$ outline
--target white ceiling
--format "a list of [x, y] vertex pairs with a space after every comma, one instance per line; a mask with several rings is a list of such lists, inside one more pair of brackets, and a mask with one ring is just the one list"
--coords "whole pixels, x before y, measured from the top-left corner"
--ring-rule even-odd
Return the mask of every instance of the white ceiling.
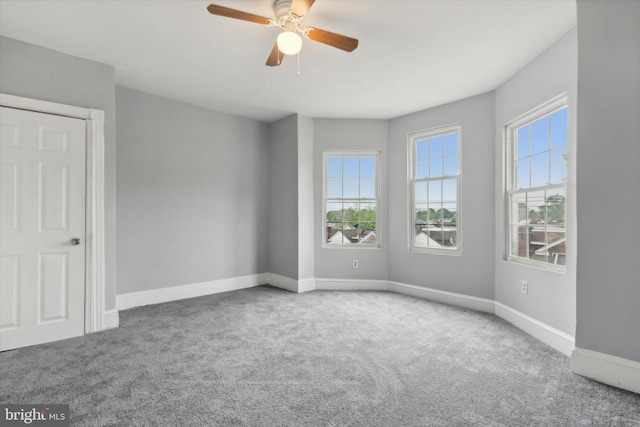
[[387, 119], [493, 90], [577, 24], [574, 0], [317, 0], [306, 17], [303, 26], [312, 26], [357, 38], [361, 42], [355, 52], [349, 53], [304, 39], [298, 75], [296, 57], [287, 57], [279, 68], [264, 65], [278, 32], [277, 28], [211, 15], [206, 10], [207, 4], [214, 3], [272, 18], [272, 0], [153, 1], [149, 0], [50, 0], [44, 1], [0, 0], [0, 34], [5, 36], [115, 66], [117, 85], [221, 111], [269, 122], [297, 112], [312, 117]]

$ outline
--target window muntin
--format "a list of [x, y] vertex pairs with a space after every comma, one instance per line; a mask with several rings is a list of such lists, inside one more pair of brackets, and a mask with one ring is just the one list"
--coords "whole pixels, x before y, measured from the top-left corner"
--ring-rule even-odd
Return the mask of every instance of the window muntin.
[[566, 216], [568, 141], [568, 110], [565, 98], [561, 98], [528, 114], [513, 124], [507, 126], [509, 176], [507, 191], [509, 211], [507, 216], [508, 220], [508, 259], [553, 268], [563, 269], [566, 262]]
[[410, 134], [410, 236], [410, 249], [415, 250], [451, 253], [460, 251], [460, 211], [459, 207], [460, 171], [460, 126], [448, 126]]
[[351, 152], [347, 153], [324, 153], [324, 188], [323, 215], [324, 219], [323, 246], [328, 247], [379, 247], [378, 208], [379, 204], [378, 199], [379, 188], [378, 179], [378, 162], [379, 154], [375, 152]]

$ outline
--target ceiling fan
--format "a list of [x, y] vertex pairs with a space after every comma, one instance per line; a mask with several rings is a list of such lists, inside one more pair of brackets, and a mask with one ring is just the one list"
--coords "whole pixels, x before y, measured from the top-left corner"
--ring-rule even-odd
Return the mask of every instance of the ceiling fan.
[[207, 9], [212, 14], [252, 22], [269, 26], [281, 27], [282, 31], [272, 49], [266, 62], [267, 66], [279, 66], [284, 55], [295, 55], [301, 50], [302, 40], [298, 32], [304, 37], [348, 52], [355, 50], [358, 45], [358, 40], [350, 37], [312, 27], [301, 28], [302, 22], [315, 0], [274, 0], [273, 8], [275, 19], [265, 17], [213, 4], [209, 5]]

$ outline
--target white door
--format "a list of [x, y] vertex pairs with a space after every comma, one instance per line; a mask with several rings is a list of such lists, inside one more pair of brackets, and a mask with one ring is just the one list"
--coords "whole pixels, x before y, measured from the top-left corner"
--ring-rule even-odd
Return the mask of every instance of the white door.
[[9, 108], [0, 107], [0, 339], [0, 350], [6, 350], [78, 336], [84, 334], [85, 238], [85, 200], [86, 122], [82, 120]]

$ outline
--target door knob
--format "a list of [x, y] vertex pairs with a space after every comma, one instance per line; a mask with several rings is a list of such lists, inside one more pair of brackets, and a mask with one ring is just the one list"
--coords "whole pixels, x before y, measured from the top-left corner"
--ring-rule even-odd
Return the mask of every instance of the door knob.
[[71, 241], [71, 245], [80, 245], [81, 241], [79, 238], [72, 238]]

